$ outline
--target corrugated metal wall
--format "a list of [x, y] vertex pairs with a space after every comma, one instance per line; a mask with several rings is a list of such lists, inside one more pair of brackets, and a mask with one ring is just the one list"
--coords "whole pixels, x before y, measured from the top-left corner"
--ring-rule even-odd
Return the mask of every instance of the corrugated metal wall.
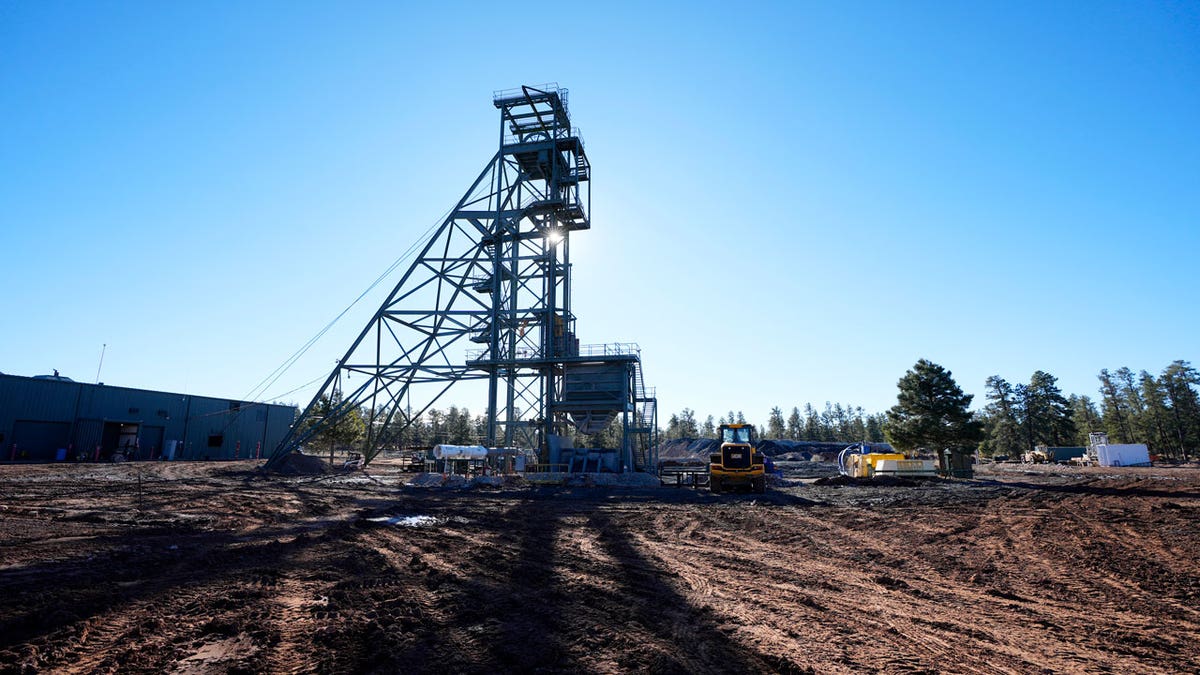
[[121, 431], [137, 426], [136, 445], [127, 451], [135, 459], [160, 459], [169, 445], [178, 444], [175, 459], [224, 459], [265, 457], [283, 440], [298, 411], [292, 407], [63, 381], [0, 375], [0, 460], [54, 460], [65, 437], [70, 457], [108, 458], [117, 447]]

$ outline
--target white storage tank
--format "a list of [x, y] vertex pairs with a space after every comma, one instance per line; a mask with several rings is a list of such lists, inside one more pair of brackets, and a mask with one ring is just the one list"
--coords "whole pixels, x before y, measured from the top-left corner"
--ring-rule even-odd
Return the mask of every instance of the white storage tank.
[[433, 451], [435, 459], [442, 460], [446, 459], [469, 460], [477, 460], [486, 459], [488, 452], [485, 447], [477, 445], [473, 446], [464, 446], [456, 445], [440, 444], [435, 446]]

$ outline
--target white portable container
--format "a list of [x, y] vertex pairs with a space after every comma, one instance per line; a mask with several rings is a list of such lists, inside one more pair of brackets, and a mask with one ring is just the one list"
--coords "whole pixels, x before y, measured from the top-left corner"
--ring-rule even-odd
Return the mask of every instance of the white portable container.
[[1095, 446], [1097, 459], [1100, 466], [1109, 467], [1132, 466], [1150, 466], [1150, 460], [1147, 446], [1143, 444], [1102, 444]]
[[472, 446], [465, 446], [441, 444], [435, 446], [433, 451], [435, 459], [441, 460], [446, 459], [483, 459], [487, 457], [488, 452], [486, 448], [478, 445]]

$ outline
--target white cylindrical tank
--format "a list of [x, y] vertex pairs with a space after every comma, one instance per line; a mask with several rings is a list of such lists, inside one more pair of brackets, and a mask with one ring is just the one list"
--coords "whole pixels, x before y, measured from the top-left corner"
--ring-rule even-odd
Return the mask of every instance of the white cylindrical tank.
[[485, 459], [488, 453], [486, 448], [478, 445], [472, 446], [466, 446], [439, 444], [433, 450], [435, 459]]

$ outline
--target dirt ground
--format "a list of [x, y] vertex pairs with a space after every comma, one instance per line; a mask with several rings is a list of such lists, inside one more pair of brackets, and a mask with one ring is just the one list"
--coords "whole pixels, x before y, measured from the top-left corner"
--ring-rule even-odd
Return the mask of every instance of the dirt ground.
[[0, 466], [0, 672], [627, 672], [1063, 672], [1148, 673], [1200, 671], [1200, 469], [1172, 467], [1137, 469], [994, 468], [972, 480], [926, 482], [905, 486], [819, 486], [797, 479], [829, 471], [789, 465], [793, 485], [758, 495], [714, 495], [686, 488], [508, 487], [489, 489], [416, 488], [383, 462], [362, 473], [262, 478], [245, 463]]

